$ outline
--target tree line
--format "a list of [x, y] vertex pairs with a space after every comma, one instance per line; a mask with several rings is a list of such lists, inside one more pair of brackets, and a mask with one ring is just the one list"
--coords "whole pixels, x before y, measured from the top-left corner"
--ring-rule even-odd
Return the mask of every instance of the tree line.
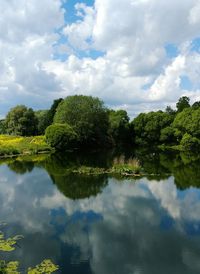
[[123, 145], [150, 146], [154, 145], [177, 146], [184, 150], [193, 150], [200, 149], [200, 102], [196, 102], [190, 106], [190, 99], [186, 96], [181, 97], [177, 102], [175, 110], [168, 106], [165, 110], [153, 111], [146, 113], [141, 113], [131, 121], [125, 110], [114, 110], [106, 108], [103, 102], [98, 98], [90, 96], [78, 95], [73, 96], [69, 96], [64, 99], [61, 98], [54, 101], [50, 109], [36, 111], [23, 105], [19, 105], [11, 109], [7, 114], [5, 119], [0, 121], [0, 134], [5, 134], [23, 136], [45, 135], [48, 143], [53, 147], [58, 150], [78, 148], [84, 146], [91, 147], [95, 147]]

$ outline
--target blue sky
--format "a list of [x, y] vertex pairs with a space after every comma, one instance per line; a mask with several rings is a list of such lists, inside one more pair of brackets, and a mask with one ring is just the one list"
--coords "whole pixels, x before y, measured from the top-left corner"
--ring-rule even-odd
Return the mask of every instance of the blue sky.
[[10, 1], [2, 0], [0, 8], [1, 13], [0, 36], [0, 117], [4, 117], [8, 110], [17, 104], [24, 104], [35, 109], [48, 108], [54, 99], [74, 94], [82, 94], [100, 97], [106, 105], [116, 109], [123, 108], [133, 117], [139, 113], [151, 110], [164, 109], [168, 105], [174, 106], [179, 98], [184, 95], [190, 96], [192, 102], [200, 99], [200, 4], [198, 0], [157, 1], [153, 0], [91, 0], [85, 1], [65, 0], [29, 0], [16, 0]]
[[[81, 20], [81, 17], [77, 15], [77, 11], [75, 8], [76, 4], [79, 3], [83, 3], [88, 6], [91, 7], [95, 6], [94, 5], [94, 1], [92, 0], [85, 0], [79, 1], [73, 0], [67, 1], [63, 0], [61, 6], [64, 10], [64, 16], [65, 24], [72, 24], [76, 22], [77, 21]], [[90, 57], [94, 59], [96, 59], [104, 55], [104, 52], [103, 52], [99, 50], [92, 49], [86, 50], [78, 50], [74, 49], [75, 51], [76, 56], [80, 57], [78, 58]], [[62, 28], [60, 32], [59, 30], [60, 36], [60, 37], [58, 41], [58, 45], [60, 44], [64, 45], [63, 44], [69, 43], [68, 42], [67, 38], [63, 35], [62, 34]], [[60, 54], [56, 53], [54, 56], [55, 59], [59, 59], [61, 61], [66, 61], [69, 55], [67, 54]]]
[[94, 5], [94, 1], [92, 0], [84, 0], [80, 1], [74, 0], [66, 1], [68, 0], [63, 0], [61, 6], [61, 7], [65, 9], [65, 22], [68, 23], [72, 23], [76, 21], [76, 20], [80, 18], [76, 16], [76, 12], [75, 7], [76, 3], [83, 3], [87, 5], [88, 6], [92, 6]]

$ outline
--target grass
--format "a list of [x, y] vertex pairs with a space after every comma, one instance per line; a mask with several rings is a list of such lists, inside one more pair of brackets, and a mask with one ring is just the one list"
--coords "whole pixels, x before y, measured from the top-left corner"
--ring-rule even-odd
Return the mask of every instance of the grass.
[[108, 171], [106, 169], [97, 167], [81, 166], [78, 168], [71, 171], [74, 173], [89, 175], [98, 175], [106, 173], [108, 173]]
[[118, 157], [120, 158], [116, 158], [114, 159], [112, 169], [111, 169], [113, 173], [128, 174], [139, 174], [141, 171], [141, 166], [138, 160], [139, 159], [133, 158], [125, 159], [125, 157], [123, 156]]
[[0, 135], [0, 157], [14, 156], [17, 155], [21, 154], [25, 155], [36, 154], [44, 152], [48, 152], [52, 150], [51, 149], [47, 144], [44, 136], [25, 137], [17, 136], [4, 135]]
[[118, 157], [120, 158], [116, 158], [114, 159], [112, 167], [107, 169], [106, 168], [92, 167], [85, 166], [81, 166], [78, 168], [71, 171], [74, 173], [76, 173], [88, 175], [110, 174], [116, 174], [124, 176], [132, 176], [141, 175], [142, 168], [138, 160], [134, 158], [130, 158], [126, 160], [125, 159], [123, 156]]

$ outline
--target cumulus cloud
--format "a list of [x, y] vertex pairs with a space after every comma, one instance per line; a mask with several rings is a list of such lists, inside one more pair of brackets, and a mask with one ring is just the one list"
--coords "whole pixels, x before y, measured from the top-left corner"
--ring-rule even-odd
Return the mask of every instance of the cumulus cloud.
[[0, 21], [0, 60], [1, 65], [0, 84], [0, 91], [1, 105], [3, 105], [5, 109], [18, 103], [24, 103], [37, 107], [38, 104], [41, 108], [41, 99], [44, 103], [49, 100], [45, 98], [51, 98], [51, 92], [55, 92], [59, 89], [60, 85], [56, 80], [52, 73], [48, 73], [42, 69], [42, 63], [47, 60], [51, 59], [53, 53], [52, 48], [53, 44], [57, 41], [58, 37], [55, 32], [55, 30], [64, 24], [63, 16], [63, 12], [60, 7], [60, 0], [43, 1], [33, 0], [28, 2], [24, 0], [16, 1], [6, 1], [2, 0], [0, 7], [1, 18]]
[[[141, 111], [146, 111], [165, 107], [166, 105], [175, 103], [180, 96], [185, 95], [191, 96], [193, 101], [199, 98], [199, 65], [200, 59], [198, 51], [192, 51], [191, 45], [194, 39], [200, 37], [200, 6], [198, 0], [157, 1], [153, 0], [95, 0], [93, 7], [82, 3], [75, 4], [77, 20], [71, 23], [67, 23], [67, 16], [64, 17], [64, 11], [61, 7], [62, 2], [58, 0], [43, 1], [33, 0], [28, 2], [24, 0], [16, 1], [7, 1], [3, 0], [0, 9], [2, 15], [0, 21], [0, 63], [1, 67], [0, 84], [0, 97], [5, 109], [17, 103], [28, 103], [37, 108], [48, 105], [53, 98], [79, 93], [99, 96], [108, 105], [114, 108], [124, 107], [132, 117]], [[165, 49], [168, 44], [173, 44], [178, 50], [178, 55], [170, 59]], [[184, 88], [181, 84], [181, 76], [187, 76], [192, 84], [192, 89]], [[55, 52], [67, 55], [65, 60], [55, 59]]]
[[[129, 114], [135, 115], [139, 111], [162, 108], [169, 104], [175, 103], [180, 96], [185, 95], [191, 96], [194, 101], [199, 91], [199, 80], [195, 75], [199, 66], [199, 54], [196, 52], [191, 53], [191, 43], [195, 38], [200, 36], [199, 26], [198, 1], [158, 1], [134, 1], [126, 0], [122, 2], [109, 0], [109, 1], [96, 0], [93, 8], [85, 5], [77, 6], [77, 9], [82, 9], [83, 11], [81, 19], [64, 27], [64, 33], [69, 41], [70, 46], [80, 51], [84, 49], [90, 50], [94, 49], [104, 53], [100, 58], [79, 58], [71, 55], [62, 66], [62, 74], [59, 70], [59, 62], [55, 61], [51, 62], [45, 64], [47, 71], [53, 71], [64, 85], [63, 88], [64, 94], [82, 93], [96, 95], [100, 96], [108, 104], [114, 107], [122, 107], [128, 110]], [[179, 55], [173, 59], [169, 59], [165, 48], [167, 44], [174, 44], [179, 50]], [[181, 77], [186, 74], [193, 83], [194, 90], [184, 89], [181, 85]]]

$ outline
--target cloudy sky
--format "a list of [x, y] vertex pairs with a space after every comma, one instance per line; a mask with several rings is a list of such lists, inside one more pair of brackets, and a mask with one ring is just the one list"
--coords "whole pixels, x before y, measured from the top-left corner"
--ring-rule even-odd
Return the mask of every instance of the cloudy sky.
[[200, 0], [79, 0], [1, 0], [0, 9], [0, 117], [4, 116], [10, 107], [20, 104], [25, 104], [35, 109], [49, 108], [53, 99], [74, 94], [85, 94], [101, 97], [108, 107], [126, 109], [131, 117], [140, 112], [159, 109], [163, 109], [168, 105], [174, 105], [178, 98], [183, 95], [189, 96], [192, 102], [200, 99]]

